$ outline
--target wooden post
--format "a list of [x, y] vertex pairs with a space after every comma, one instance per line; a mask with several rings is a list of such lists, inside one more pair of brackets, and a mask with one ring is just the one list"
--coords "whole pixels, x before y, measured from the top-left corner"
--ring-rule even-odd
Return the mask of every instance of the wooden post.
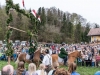
[[8, 64], [10, 64], [10, 56], [8, 56]]

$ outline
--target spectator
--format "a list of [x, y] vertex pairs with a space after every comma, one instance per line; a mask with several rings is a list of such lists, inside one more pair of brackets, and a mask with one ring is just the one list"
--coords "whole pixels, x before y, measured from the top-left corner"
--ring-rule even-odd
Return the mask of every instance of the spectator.
[[83, 65], [82, 64], [82, 59], [78, 57], [77, 60], [78, 67], [79, 66]]
[[90, 50], [89, 50], [87, 54], [88, 54], [88, 65], [86, 66], [90, 65], [91, 67], [92, 59], [92, 54]]
[[25, 75], [25, 71], [26, 73], [24, 66], [24, 61], [23, 63], [22, 61], [18, 63], [18, 67], [17, 70], [14, 75]]
[[100, 75], [100, 71], [98, 71], [93, 75]]
[[47, 75], [47, 73], [45, 71], [45, 65], [44, 64], [40, 64], [39, 69], [38, 71], [37, 69], [37, 74], [40, 75]]
[[56, 70], [54, 74], [55, 75], [70, 75], [70, 74], [67, 70], [63, 68], [60, 68]]
[[22, 53], [26, 53], [25, 47], [22, 48]]
[[54, 65], [53, 69], [49, 71], [48, 75], [54, 75], [54, 74], [57, 68], [58, 70], [59, 66], [59, 63], [54, 63]]
[[12, 65], [7, 65], [3, 67], [1, 71], [1, 75], [13, 75], [14, 69]]
[[16, 51], [13, 55], [13, 58], [15, 62], [17, 58], [17, 53]]
[[100, 56], [98, 53], [95, 57], [96, 61], [96, 66], [98, 67], [99, 66]]
[[92, 67], [95, 67], [96, 63], [95, 65], [96, 61], [95, 56], [93, 56], [92, 61]]
[[85, 64], [85, 52], [82, 52], [81, 56], [82, 54], [82, 66], [86, 65]]
[[50, 45], [49, 53], [51, 56], [53, 52], [52, 51], [52, 47]]
[[71, 72], [71, 75], [80, 75], [80, 74], [76, 72], [77, 66], [74, 62], [73, 63], [69, 63], [68, 70], [70, 74]]
[[34, 63], [30, 63], [28, 67], [28, 71], [24, 74], [27, 75], [38, 75], [36, 72], [36, 65]]
[[88, 57], [89, 59], [87, 52], [85, 52], [85, 58], [86, 68], [89, 64], [88, 63]]
[[45, 52], [44, 53], [45, 55], [42, 62], [45, 66], [47, 68], [45, 69], [47, 73], [51, 70], [52, 62], [52, 58], [49, 53], [49, 50], [47, 48]]

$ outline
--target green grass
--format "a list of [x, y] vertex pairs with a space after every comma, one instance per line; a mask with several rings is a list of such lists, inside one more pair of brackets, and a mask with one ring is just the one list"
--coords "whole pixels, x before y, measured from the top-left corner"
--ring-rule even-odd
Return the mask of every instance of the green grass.
[[[1, 70], [3, 66], [7, 65], [7, 61], [0, 61], [0, 70]], [[15, 62], [11, 61], [11, 65], [13, 65], [14, 69], [17, 69], [17, 64]], [[26, 70], [28, 68], [28, 64], [26, 62], [25, 66]]]
[[[94, 67], [84, 67], [78, 66], [76, 71], [81, 75], [94, 75], [95, 72], [100, 70], [100, 68]], [[67, 67], [61, 66], [64, 68], [69, 69]]]
[[[81, 74], [79, 75], [94, 75], [95, 72], [100, 70], [100, 66], [99, 68], [93, 67], [82, 67], [78, 66], [77, 68], [77, 72]], [[7, 62], [5, 61], [0, 61], [0, 70], [1, 70], [3, 66], [7, 65]], [[11, 66], [12, 64], [16, 70], [17, 66], [15, 63], [16, 62], [11, 62]], [[60, 67], [68, 69], [66, 68], [68, 67], [63, 66]], [[28, 66], [28, 64], [25, 64], [26, 69]]]

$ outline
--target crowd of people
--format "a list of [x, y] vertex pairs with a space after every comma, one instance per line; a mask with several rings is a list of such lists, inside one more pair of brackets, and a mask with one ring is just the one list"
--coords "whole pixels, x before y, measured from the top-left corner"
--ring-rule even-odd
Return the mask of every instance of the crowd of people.
[[12, 65], [7, 65], [2, 68], [1, 73], [0, 75], [81, 75], [75, 71], [77, 70], [76, 69], [77, 67], [75, 63], [70, 63], [69, 67], [68, 65], [68, 70], [67, 70], [63, 68], [59, 68], [59, 64], [57, 62], [54, 67], [53, 65], [49, 72], [46, 71], [46, 67], [47, 68], [44, 64], [40, 64], [39, 69], [37, 69], [35, 64], [34, 63], [30, 63], [28, 66], [28, 69], [25, 68], [25, 65], [23, 61], [22, 61], [20, 62], [19, 62], [16, 71]]
[[[88, 67], [87, 66], [95, 67], [96, 66], [98, 67], [99, 66], [98, 62], [100, 61], [100, 55], [99, 57], [100, 51], [100, 45], [89, 45], [73, 44], [69, 45], [64, 43], [60, 44], [55, 44], [48, 46], [49, 48], [45, 50], [45, 54], [42, 54], [42, 57], [40, 57], [42, 61], [42, 65], [41, 63], [38, 70], [37, 71], [36, 65], [34, 63], [30, 63], [28, 66], [28, 70], [26, 70], [24, 62], [19, 62], [17, 67], [17, 71], [16, 69], [15, 71], [12, 65], [7, 65], [2, 68], [1, 74], [4, 75], [80, 75], [80, 74], [76, 72], [76, 69], [78, 64], [79, 65]], [[62, 69], [64, 68], [59, 68], [59, 64], [58, 63], [54, 63], [56, 64], [52, 66], [52, 59], [51, 55], [54, 54], [58, 54], [58, 56], [64, 60], [64, 65], [66, 65], [68, 57], [68, 53], [69, 55], [70, 53], [75, 51], [76, 50], [81, 50], [81, 52], [82, 58], [77, 58], [77, 64], [77, 65], [75, 64], [76, 63], [71, 63], [68, 65], [66, 66], [68, 66], [68, 70]], [[17, 58], [20, 53], [25, 53], [29, 54], [29, 49], [28, 45], [26, 46], [15, 46], [13, 47], [14, 51], [14, 53], [11, 58], [12, 58], [15, 62]], [[7, 56], [4, 54], [0, 54], [0, 60], [7, 60]], [[99, 75], [97, 73], [98, 73], [100, 73], [100, 72], [96, 72], [96, 73], [95, 75]], [[5, 46], [4, 50], [1, 51], [7, 50], [6, 49], [6, 48]]]

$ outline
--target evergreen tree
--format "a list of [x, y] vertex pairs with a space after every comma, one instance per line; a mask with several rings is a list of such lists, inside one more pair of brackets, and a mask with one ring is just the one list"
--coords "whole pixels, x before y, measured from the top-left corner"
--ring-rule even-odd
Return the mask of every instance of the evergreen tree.
[[41, 15], [42, 10], [41, 7], [38, 9], [38, 15]]
[[94, 28], [99, 28], [99, 25], [95, 23], [94, 26], [95, 24]]
[[46, 20], [45, 8], [43, 6], [42, 8], [41, 18], [41, 22], [42, 26], [45, 26]]
[[[86, 24], [86, 22], [84, 22], [83, 17], [82, 17], [76, 13], [73, 13], [68, 16], [68, 13], [65, 14], [64, 12], [59, 9], [54, 8], [56, 7], [47, 8], [41, 7], [38, 9], [37, 18], [39, 14], [41, 19], [41, 24], [37, 26], [38, 32], [38, 39], [42, 41], [49, 41], [47, 40], [51, 41], [56, 39], [57, 42], [60, 39], [59, 43], [60, 42], [66, 41], [67, 40], [69, 42], [73, 42], [71, 43], [75, 42], [78, 36], [78, 33], [76, 33], [76, 25], [80, 22], [82, 26], [81, 27], [81, 41], [84, 42], [88, 42], [89, 39], [87, 35], [88, 31], [85, 26], [84, 28], [83, 23]], [[32, 21], [24, 15], [22, 15], [22, 19], [21, 20], [20, 15], [20, 13], [18, 17], [18, 14], [15, 10], [11, 12], [11, 13], [13, 17], [13, 21], [9, 24], [13, 27], [14, 27], [27, 31], [25, 30], [33, 31], [34, 34], [34, 31], [35, 21], [34, 21], [30, 22]], [[0, 39], [3, 40], [4, 40], [5, 35], [6, 31], [6, 21], [8, 18], [8, 17], [5, 12], [5, 7], [1, 6], [0, 9]], [[21, 33], [17, 32], [19, 31], [13, 30], [12, 37], [11, 35], [11, 40], [17, 40], [15, 39], [24, 40], [28, 40], [29, 36], [28, 38], [27, 34]], [[98, 23], [96, 26], [95, 24], [97, 23], [92, 24], [95, 25], [95, 28], [98, 28]], [[55, 34], [55, 33], [59, 34], [59, 37], [56, 35]], [[32, 19], [34, 19], [35, 20], [34, 15]], [[73, 39], [75, 38], [75, 40], [71, 40]], [[27, 12], [26, 15], [28, 12], [26, 9]], [[24, 12], [23, 10], [22, 14]], [[34, 39], [33, 37], [32, 39]], [[79, 28], [78, 29], [79, 31]], [[50, 37], [52, 38], [49, 38]], [[62, 40], [63, 38], [63, 41]]]
[[85, 42], [84, 32], [82, 30], [81, 35], [81, 42]]
[[63, 18], [61, 30], [62, 33], [66, 34], [67, 30], [67, 23], [66, 18], [66, 14], [64, 12], [63, 17]]
[[84, 34], [84, 40], [85, 42], [89, 42], [90, 40], [90, 36], [87, 36], [87, 35], [90, 30], [90, 24], [88, 23], [87, 22]]
[[50, 25], [52, 25], [53, 18], [52, 20], [53, 17], [53, 14], [51, 10], [49, 8], [47, 11], [47, 23]]
[[80, 23], [76, 25], [75, 34], [74, 32], [75, 37], [75, 41], [76, 43], [80, 43], [81, 41], [81, 23], [79, 22]]
[[72, 40], [73, 36], [73, 27], [74, 27], [72, 23], [70, 21], [68, 24], [68, 29], [67, 27], [68, 31], [68, 35], [70, 39], [71, 38]]

